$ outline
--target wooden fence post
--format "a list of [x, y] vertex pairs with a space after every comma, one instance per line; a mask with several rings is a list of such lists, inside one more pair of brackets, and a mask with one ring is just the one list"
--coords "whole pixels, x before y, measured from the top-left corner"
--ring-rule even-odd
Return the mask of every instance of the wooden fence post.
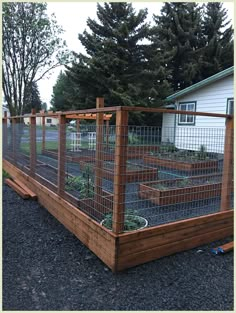
[[106, 147], [108, 150], [109, 144], [109, 120], [106, 120]]
[[[94, 189], [95, 193], [94, 200], [96, 208], [94, 209], [99, 210], [99, 208], [102, 203], [101, 199], [102, 195], [102, 189], [103, 169], [103, 118], [103, 113], [97, 113], [96, 116], [96, 142], [95, 163], [95, 174]], [[104, 106], [104, 98], [96, 98], [96, 108], [103, 108]]]
[[32, 109], [31, 112], [32, 115], [35, 115], [30, 117], [30, 174], [33, 176], [35, 176], [36, 162], [36, 157], [37, 153], [36, 148], [36, 118], [35, 113], [36, 115], [36, 110], [34, 109]]
[[117, 234], [123, 232], [124, 227], [125, 205], [125, 201], [126, 171], [127, 154], [128, 132], [128, 111], [116, 111], [116, 140], [115, 151], [114, 174], [114, 192], [113, 215], [113, 226], [112, 228], [113, 232]]
[[42, 154], [45, 150], [45, 140], [46, 136], [45, 121], [45, 116], [43, 116], [42, 119]]
[[221, 211], [226, 211], [224, 210], [230, 209], [230, 195], [232, 190], [233, 168], [233, 135], [234, 123], [233, 118], [227, 118], [226, 121], [225, 139], [224, 148], [224, 153], [223, 174], [222, 180], [221, 201]]
[[7, 121], [7, 111], [4, 111], [3, 126], [3, 135], [2, 133], [3, 137], [3, 155], [4, 157], [7, 153], [8, 145], [8, 136]]
[[65, 189], [65, 168], [66, 148], [66, 119], [65, 115], [60, 114], [59, 117], [59, 129], [58, 148], [58, 194], [61, 196], [63, 196]]

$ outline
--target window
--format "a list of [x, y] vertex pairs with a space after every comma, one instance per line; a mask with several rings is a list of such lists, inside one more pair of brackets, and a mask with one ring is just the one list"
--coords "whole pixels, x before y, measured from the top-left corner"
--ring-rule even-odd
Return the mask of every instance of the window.
[[226, 113], [229, 114], [234, 114], [234, 98], [230, 98], [228, 99], [227, 100], [227, 109]]
[[[188, 125], [194, 125], [195, 123], [195, 116], [191, 115], [179, 114], [179, 118], [178, 123], [180, 126], [181, 124]], [[193, 102], [187, 102], [179, 103], [179, 110], [186, 111], [196, 111], [196, 103], [195, 101]]]
[[46, 121], [46, 123], [52, 123], [52, 119], [47, 118]]

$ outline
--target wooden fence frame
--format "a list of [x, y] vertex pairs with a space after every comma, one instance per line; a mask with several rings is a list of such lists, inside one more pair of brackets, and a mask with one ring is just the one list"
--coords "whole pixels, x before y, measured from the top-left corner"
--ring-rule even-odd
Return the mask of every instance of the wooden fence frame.
[[[12, 177], [20, 180], [37, 195], [39, 202], [67, 228], [73, 233], [109, 267], [115, 272], [168, 255], [220, 239], [233, 234], [233, 212], [230, 208], [230, 191], [232, 187], [232, 172], [231, 168], [233, 157], [233, 115], [160, 109], [129, 107], [104, 107], [103, 99], [97, 98], [97, 109], [64, 112], [32, 114], [27, 116], [30, 117], [31, 125], [35, 125], [36, 116], [42, 116], [45, 126], [45, 117], [57, 116], [60, 120], [59, 132], [58, 167], [58, 181], [57, 192], [50, 190], [35, 179], [35, 166], [36, 144], [35, 126], [30, 128], [30, 169], [32, 175], [28, 175], [7, 160], [3, 160], [3, 167]], [[223, 168], [223, 178], [221, 198], [221, 211], [217, 213], [166, 224], [124, 234], [123, 232], [125, 211], [124, 207], [125, 169], [127, 154], [128, 122], [128, 114], [133, 111], [138, 111], [177, 114], [183, 114], [226, 118], [225, 145], [225, 154]], [[70, 203], [64, 197], [65, 175], [65, 128], [66, 116], [90, 113], [95, 113], [97, 126], [104, 125], [103, 112], [116, 113], [116, 131], [114, 190], [113, 213], [113, 228], [112, 232], [93, 220]], [[95, 186], [99, 192], [101, 186], [102, 154], [100, 148], [102, 144], [102, 135], [99, 131], [103, 127], [97, 127], [96, 160], [99, 169], [96, 173]], [[6, 126], [8, 117], [4, 114], [3, 121], [3, 143], [7, 142]], [[11, 117], [15, 124], [23, 116]]]

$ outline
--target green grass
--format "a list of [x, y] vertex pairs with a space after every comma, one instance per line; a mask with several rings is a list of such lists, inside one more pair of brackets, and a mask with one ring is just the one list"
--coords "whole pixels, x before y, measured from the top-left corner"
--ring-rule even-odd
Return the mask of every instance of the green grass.
[[10, 174], [4, 170], [2, 170], [2, 177], [5, 178], [11, 178]]
[[[27, 154], [31, 153], [30, 152], [30, 144], [28, 143], [21, 143], [20, 148], [21, 152]], [[48, 149], [58, 149], [58, 142], [56, 141], [49, 141], [51, 142], [46, 142], [45, 148]], [[37, 144], [36, 142], [36, 150], [37, 154], [41, 153], [42, 149], [42, 142], [38, 142]]]

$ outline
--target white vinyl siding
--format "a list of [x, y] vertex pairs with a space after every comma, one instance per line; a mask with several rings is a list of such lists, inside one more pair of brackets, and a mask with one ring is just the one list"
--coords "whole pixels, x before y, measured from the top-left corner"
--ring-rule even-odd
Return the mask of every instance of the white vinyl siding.
[[[176, 118], [175, 131], [175, 144], [177, 148], [184, 149], [199, 150], [201, 144], [206, 146], [207, 151], [223, 153], [225, 124], [225, 118], [212, 117], [196, 116], [195, 121], [195, 125], [178, 125], [178, 118]], [[226, 114], [227, 110], [227, 100], [234, 98], [234, 94], [233, 75], [230, 75], [207, 86], [203, 87], [184, 96], [179, 98], [174, 104], [178, 107], [180, 102], [189, 102], [196, 101], [196, 111], [200, 112], [217, 113]], [[172, 121], [170, 122], [163, 117], [163, 128], [167, 127], [172, 124]]]
[[174, 143], [174, 136], [175, 128], [174, 130], [175, 122], [175, 114], [163, 114], [162, 129], [162, 142], [165, 143], [169, 143], [167, 142]]

